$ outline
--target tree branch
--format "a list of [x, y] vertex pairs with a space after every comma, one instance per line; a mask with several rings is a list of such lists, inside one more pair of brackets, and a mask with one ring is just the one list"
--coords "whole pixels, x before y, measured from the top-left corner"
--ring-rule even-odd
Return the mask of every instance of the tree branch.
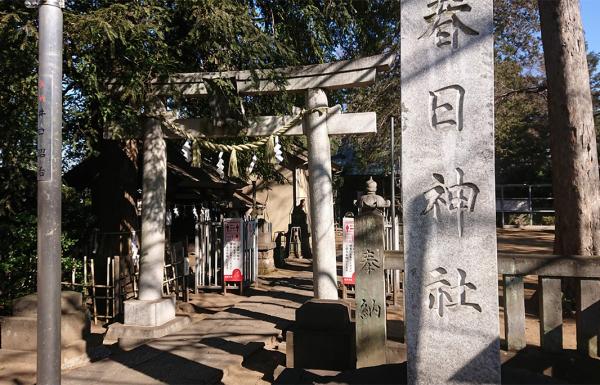
[[512, 90], [502, 94], [496, 96], [495, 98], [495, 102], [503, 100], [513, 95], [523, 93], [535, 93], [537, 94], [543, 92], [547, 90], [547, 88], [546, 84], [541, 84], [541, 85], [523, 88], [515, 90]]

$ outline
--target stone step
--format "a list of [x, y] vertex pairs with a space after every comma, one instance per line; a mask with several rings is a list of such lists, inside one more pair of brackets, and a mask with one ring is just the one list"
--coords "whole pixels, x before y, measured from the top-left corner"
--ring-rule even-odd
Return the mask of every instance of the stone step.
[[[16, 299], [13, 304], [13, 316], [30, 317], [36, 317], [37, 313], [38, 298], [36, 293]], [[78, 312], [82, 311], [83, 307], [81, 293], [73, 291], [61, 291], [61, 312], [62, 314]]]
[[[15, 350], [34, 351], [37, 349], [37, 317], [11, 316], [13, 317], [4, 317], [0, 319], [1, 349]], [[74, 312], [61, 315], [61, 345], [66, 346], [89, 335], [90, 331], [90, 322], [86, 314], [82, 312]]]
[[[34, 384], [36, 379], [37, 355], [37, 351], [28, 351], [9, 349], [0, 349], [0, 384]], [[104, 346], [91, 346], [86, 340], [76, 340], [70, 344], [61, 348], [61, 369], [66, 370], [76, 368], [87, 364], [93, 361], [101, 359], [110, 355], [110, 351]]]

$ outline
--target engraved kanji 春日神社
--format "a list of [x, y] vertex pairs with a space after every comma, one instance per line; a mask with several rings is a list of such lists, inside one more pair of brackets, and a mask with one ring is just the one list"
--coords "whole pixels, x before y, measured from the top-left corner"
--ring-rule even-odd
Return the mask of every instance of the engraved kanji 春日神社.
[[430, 125], [433, 130], [449, 127], [455, 127], [457, 131], [461, 131], [463, 127], [463, 108], [465, 92], [464, 88], [458, 85], [451, 85], [429, 92], [429, 115]]
[[429, 289], [429, 309], [435, 309], [440, 317], [444, 317], [444, 312], [446, 308], [457, 308], [463, 306], [470, 307], [481, 313], [482, 309], [479, 304], [467, 301], [467, 289], [474, 291], [477, 289], [474, 284], [466, 281], [466, 272], [461, 269], [456, 269], [459, 276], [458, 284], [454, 285], [449, 281], [448, 272], [445, 268], [440, 267], [429, 272], [429, 276], [434, 280], [425, 286]]
[[461, 14], [470, 12], [472, 8], [465, 0], [432, 0], [427, 5], [431, 12], [423, 18], [429, 25], [427, 29], [419, 38], [435, 36], [436, 46], [441, 47], [450, 46], [455, 49], [459, 47], [459, 32], [465, 35], [476, 36], [480, 33], [468, 26], [460, 18]]
[[480, 190], [475, 184], [463, 182], [464, 173], [462, 169], [456, 167], [457, 183], [448, 187], [445, 182], [444, 177], [440, 174], [434, 173], [433, 177], [437, 183], [433, 187], [423, 193], [423, 195], [427, 202], [427, 205], [420, 215], [424, 215], [432, 211], [436, 220], [440, 210], [440, 205], [445, 206], [449, 212], [456, 212], [459, 238], [463, 233], [464, 220], [463, 216], [465, 212], [474, 210], [477, 196]]

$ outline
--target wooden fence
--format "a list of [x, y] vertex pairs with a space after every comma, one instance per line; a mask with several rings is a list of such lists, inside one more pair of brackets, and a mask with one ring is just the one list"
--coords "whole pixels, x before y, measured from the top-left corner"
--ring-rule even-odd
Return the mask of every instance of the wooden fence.
[[[540, 324], [539, 328], [540, 340], [542, 350], [552, 352], [561, 350], [563, 345], [562, 326], [563, 322], [562, 301], [562, 280], [567, 278], [576, 279], [577, 299], [576, 331], [577, 337], [577, 348], [580, 352], [593, 356], [598, 356], [600, 328], [600, 256], [571, 256], [516, 254], [499, 253], [498, 258], [498, 273], [502, 276], [505, 334], [506, 348], [510, 350], [520, 350], [526, 346], [525, 325], [526, 316], [525, 311], [524, 276], [538, 276], [539, 312]], [[384, 269], [404, 270], [404, 259], [402, 251], [385, 251]]]
[[[119, 296], [121, 283], [119, 268], [119, 256], [110, 257], [105, 259], [106, 265], [106, 277], [100, 277], [96, 275], [96, 263], [95, 259], [84, 256], [83, 259], [82, 271], [77, 271], [77, 267], [73, 267], [69, 279], [61, 281], [62, 287], [81, 292], [83, 296], [84, 303], [89, 305], [92, 318], [96, 325], [99, 319], [108, 322], [113, 321], [119, 313], [122, 305], [122, 299], [120, 295]], [[98, 309], [102, 306], [102, 310]]]
[[[136, 263], [132, 266], [133, 270], [125, 274], [121, 270], [120, 256], [104, 258], [99, 257], [91, 258], [84, 256], [82, 265], [80, 269], [73, 267], [68, 277], [63, 277], [62, 288], [78, 291], [82, 293], [84, 302], [88, 305], [92, 319], [96, 325], [98, 320], [110, 323], [115, 321], [123, 312], [123, 301], [137, 297], [138, 291], [139, 267]], [[165, 264], [163, 272], [163, 294], [168, 295], [174, 294], [177, 299], [188, 301], [188, 278], [189, 266], [187, 262], [187, 251], [182, 242], [172, 244], [165, 257]], [[98, 275], [98, 261], [106, 264], [106, 274]]]

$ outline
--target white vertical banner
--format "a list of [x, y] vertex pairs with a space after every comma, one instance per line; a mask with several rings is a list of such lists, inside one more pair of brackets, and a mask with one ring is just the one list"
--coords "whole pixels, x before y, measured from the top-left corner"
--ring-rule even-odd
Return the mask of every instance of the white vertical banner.
[[343, 217], [343, 266], [342, 283], [346, 285], [354, 285], [355, 283], [354, 247], [354, 218], [348, 217]]
[[224, 260], [224, 282], [232, 281], [239, 282], [243, 281], [243, 260], [242, 255], [243, 235], [242, 226], [243, 220], [240, 218], [224, 218], [223, 223], [223, 242], [224, 248], [223, 252]]

